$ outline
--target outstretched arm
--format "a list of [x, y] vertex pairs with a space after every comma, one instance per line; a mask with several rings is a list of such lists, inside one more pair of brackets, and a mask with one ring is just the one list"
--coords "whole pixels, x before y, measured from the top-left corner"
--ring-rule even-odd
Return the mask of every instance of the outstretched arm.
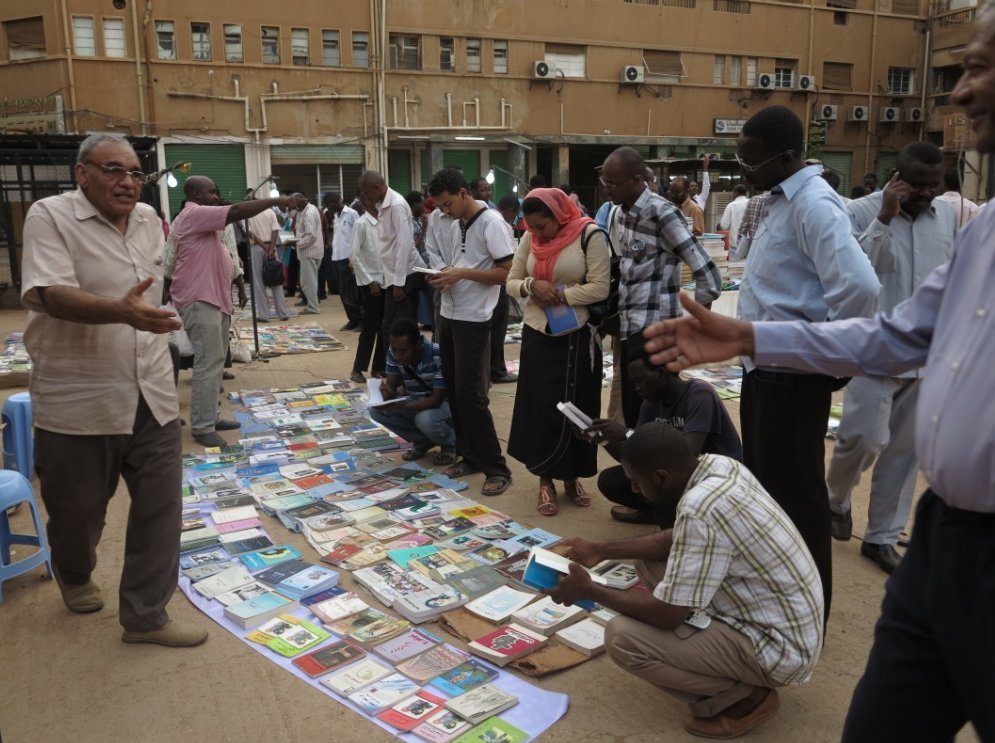
[[678, 298], [688, 314], [679, 318], [659, 321], [646, 328], [643, 333], [647, 340], [645, 347], [652, 363], [663, 366], [674, 373], [689, 367], [707, 362], [722, 361], [741, 355], [750, 356], [754, 354], [754, 336], [752, 323], [731, 318], [710, 311], [682, 293]]
[[149, 277], [130, 289], [124, 297], [117, 299], [103, 297], [75, 287], [63, 286], [38, 287], [38, 294], [48, 314], [59, 319], [87, 324], [106, 324], [125, 323], [139, 330], [157, 333], [166, 333], [180, 328], [181, 324], [174, 311], [161, 309], [146, 302], [143, 297], [144, 292], [152, 285], [154, 279]]

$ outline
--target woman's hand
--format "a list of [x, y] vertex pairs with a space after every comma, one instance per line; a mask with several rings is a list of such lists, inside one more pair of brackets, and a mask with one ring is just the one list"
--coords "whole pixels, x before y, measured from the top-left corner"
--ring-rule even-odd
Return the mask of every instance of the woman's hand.
[[551, 282], [536, 279], [531, 285], [531, 295], [533, 299], [539, 307], [546, 307], [564, 303], [566, 302], [562, 298], [562, 294]]

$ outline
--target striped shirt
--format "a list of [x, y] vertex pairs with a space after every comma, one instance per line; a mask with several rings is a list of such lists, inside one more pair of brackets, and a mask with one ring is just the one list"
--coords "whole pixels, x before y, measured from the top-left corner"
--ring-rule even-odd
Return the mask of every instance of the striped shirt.
[[799, 684], [808, 680], [816, 665], [823, 641], [823, 591], [813, 559], [795, 526], [742, 463], [717, 455], [703, 455], [678, 505], [672, 545], [664, 578], [654, 590], [654, 597], [671, 604], [707, 611], [709, 615], [746, 635], [751, 641], [760, 664], [772, 679], [784, 684]]
[[621, 333], [623, 339], [636, 334], [655, 321], [679, 316], [681, 312], [678, 298], [681, 282], [680, 262], [684, 261], [692, 271], [696, 285], [695, 300], [706, 305], [719, 297], [721, 289], [721, 277], [717, 268], [688, 229], [683, 214], [664, 198], [646, 188], [633, 205], [622, 215], [623, 238], [619, 247], [620, 260], [620, 292]]
[[394, 356], [392, 349], [388, 348], [386, 356], [386, 375], [397, 375], [401, 376], [408, 397], [424, 397], [432, 394], [435, 388], [445, 388], [442, 370], [440, 349], [438, 344], [427, 341], [422, 336], [423, 350], [422, 356], [415, 367], [408, 365], [402, 366], [398, 364]]

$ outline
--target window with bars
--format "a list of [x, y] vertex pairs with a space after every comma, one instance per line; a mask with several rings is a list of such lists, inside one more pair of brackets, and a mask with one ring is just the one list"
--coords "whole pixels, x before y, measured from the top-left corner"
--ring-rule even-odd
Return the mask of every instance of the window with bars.
[[852, 77], [853, 65], [849, 63], [842, 63], [825, 61], [823, 65], [822, 77], [820, 81], [822, 88], [828, 90], [838, 90], [847, 91], [852, 90]]
[[122, 58], [127, 56], [127, 51], [124, 26], [124, 19], [120, 17], [109, 17], [103, 19], [103, 31], [104, 51], [105, 57], [111, 57]]
[[225, 61], [229, 63], [244, 63], [244, 57], [242, 27], [238, 24], [224, 24], [223, 29], [224, 35], [225, 57]]
[[467, 72], [478, 73], [482, 71], [481, 39], [477, 38], [468, 38], [466, 41], [466, 62]]
[[156, 36], [157, 58], [165, 60], [176, 60], [175, 25], [173, 21], [156, 21], [155, 26]]
[[338, 30], [322, 30], [322, 65], [327, 66], [338, 67], [341, 63], [340, 34]]
[[794, 83], [796, 60], [776, 59], [774, 69], [774, 85], [778, 88], [792, 88]]
[[390, 69], [401, 69], [416, 70], [421, 69], [420, 48], [420, 37], [414, 35], [390, 34], [389, 40], [390, 56]]
[[493, 46], [493, 72], [496, 74], [508, 74], [508, 42], [505, 40], [496, 40], [492, 42]]
[[365, 32], [352, 32], [352, 66], [358, 68], [369, 68], [369, 33]]
[[191, 24], [192, 57], [194, 61], [210, 61], [212, 58], [211, 37], [210, 32], [210, 23], [195, 22]]
[[906, 95], [914, 93], [914, 68], [902, 67], [888, 67], [888, 89], [889, 93], [897, 95]]
[[310, 64], [309, 43], [309, 29], [303, 28], [291, 28], [291, 42], [292, 64], [298, 66], [305, 66]]
[[643, 50], [643, 63], [647, 74], [667, 78], [671, 82], [679, 82], [685, 75], [681, 52], [662, 50]]
[[279, 27], [273, 27], [263, 26], [261, 29], [262, 60], [264, 64], [280, 64], [279, 35]]
[[440, 70], [445, 71], [455, 71], [456, 67], [455, 37], [440, 37]]
[[745, 87], [754, 87], [756, 83], [758, 62], [758, 58], [750, 57], [745, 57], [745, 73], [746, 75], [744, 83]]
[[717, 85], [721, 85], [725, 83], [725, 79], [726, 59], [724, 55], [717, 55], [714, 57], [713, 74], [713, 84]]
[[74, 52], [77, 56], [86, 57], [96, 56], [95, 26], [93, 17], [85, 16], [72, 16], [73, 43]]
[[19, 60], [45, 57], [46, 47], [43, 17], [36, 17], [7, 21], [3, 23], [4, 33], [7, 41], [9, 60]]

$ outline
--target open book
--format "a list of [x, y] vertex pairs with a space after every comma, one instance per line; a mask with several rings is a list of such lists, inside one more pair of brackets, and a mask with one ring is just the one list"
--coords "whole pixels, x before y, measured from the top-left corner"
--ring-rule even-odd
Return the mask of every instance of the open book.
[[386, 400], [383, 397], [380, 389], [382, 380], [377, 378], [371, 378], [367, 380], [368, 394], [368, 407], [376, 407], [394, 404], [408, 399], [407, 396], [393, 398]]

